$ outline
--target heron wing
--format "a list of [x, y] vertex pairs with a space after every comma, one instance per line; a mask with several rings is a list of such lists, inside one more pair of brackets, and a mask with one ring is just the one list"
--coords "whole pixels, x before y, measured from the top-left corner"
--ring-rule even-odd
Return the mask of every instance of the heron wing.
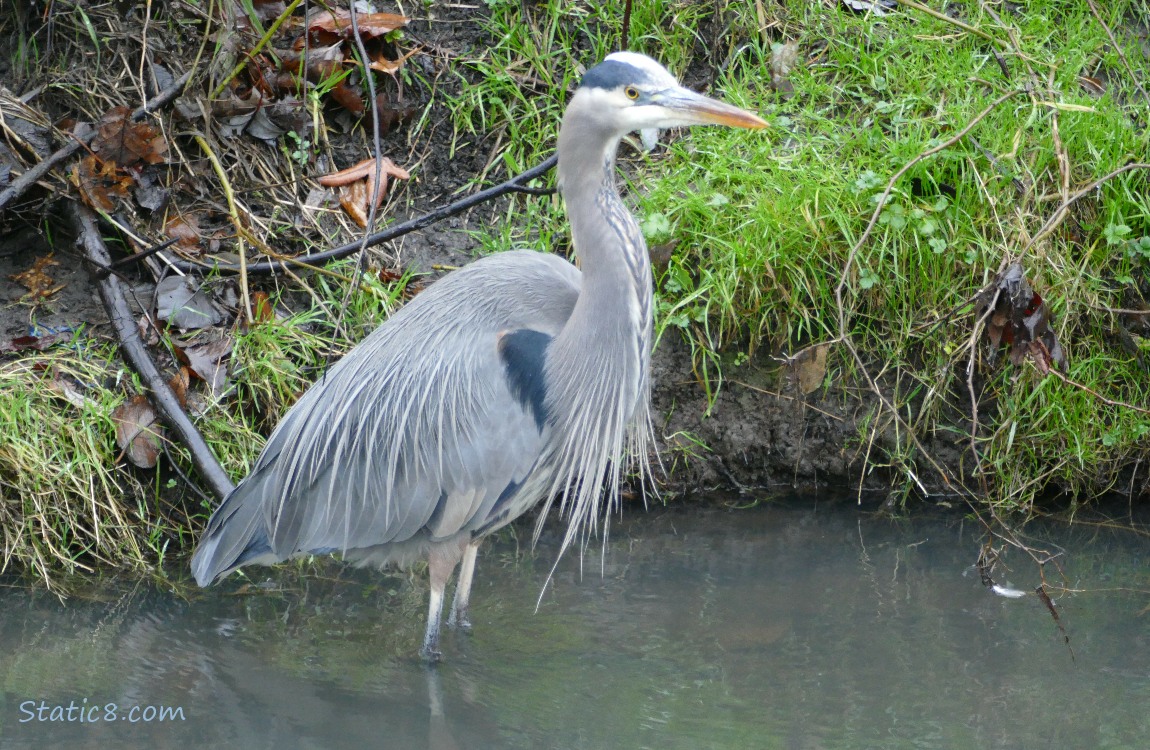
[[563, 327], [579, 294], [580, 274], [571, 264], [552, 255], [519, 250], [486, 257], [438, 280], [390, 318], [315, 383], [277, 426], [251, 473], [229, 496], [213, 516], [192, 564], [198, 581], [207, 582], [248, 562], [272, 562], [301, 554], [360, 550], [422, 538], [436, 540], [487, 526], [512, 496], [522, 493], [549, 436], [550, 427], [538, 416], [542, 397], [530, 389], [543, 387], [528, 370], [537, 358], [542, 379], [541, 348]]

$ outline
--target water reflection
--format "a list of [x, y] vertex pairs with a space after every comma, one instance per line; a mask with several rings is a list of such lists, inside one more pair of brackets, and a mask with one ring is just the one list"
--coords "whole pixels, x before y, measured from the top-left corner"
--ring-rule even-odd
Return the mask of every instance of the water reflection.
[[[303, 577], [294, 569], [269, 571], [271, 587], [244, 590], [234, 581], [188, 600], [143, 585], [108, 597], [108, 585], [92, 587], [99, 598], [75, 598], [62, 606], [52, 595], [9, 589], [0, 594], [0, 647], [3, 683], [0, 747], [204, 747], [585, 748], [1142, 747], [1150, 726], [1150, 656], [1141, 612], [1150, 586], [1144, 544], [1131, 537], [1062, 529], [1043, 531], [1069, 551], [1063, 564], [1072, 587], [1099, 593], [1063, 595], [1057, 601], [1075, 648], [1073, 661], [1048, 613], [1034, 595], [1015, 600], [990, 595], [971, 568], [982, 537], [959, 520], [901, 523], [863, 516], [853, 507], [806, 507], [743, 511], [631, 513], [614, 531], [606, 554], [564, 559], [540, 600], [557, 544], [551, 539], [529, 555], [507, 535], [483, 554], [474, 594], [473, 635], [445, 633], [446, 664], [430, 672], [417, 659], [425, 601], [420, 581], [333, 566]], [[116, 704], [114, 721], [40, 721], [36, 711], [71, 703], [81, 708]], [[1030, 592], [1040, 573], [1018, 555], [1001, 582]], [[182, 721], [131, 721], [130, 707], [181, 708]]]

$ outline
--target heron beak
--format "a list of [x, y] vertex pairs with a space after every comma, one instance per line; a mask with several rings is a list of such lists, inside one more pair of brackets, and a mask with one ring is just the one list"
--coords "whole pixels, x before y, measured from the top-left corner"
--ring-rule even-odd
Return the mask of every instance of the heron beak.
[[660, 92], [657, 103], [669, 110], [673, 117], [681, 120], [681, 124], [689, 125], [702, 124], [717, 124], [733, 127], [755, 129], [767, 127], [767, 123], [757, 115], [721, 101], [697, 93], [685, 88], [676, 88]]

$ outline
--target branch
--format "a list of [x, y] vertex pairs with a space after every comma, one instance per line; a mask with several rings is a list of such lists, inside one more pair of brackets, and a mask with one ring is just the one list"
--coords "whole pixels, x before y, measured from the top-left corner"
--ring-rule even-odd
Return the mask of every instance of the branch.
[[[72, 136], [73, 140], [48, 157], [26, 171], [7, 188], [0, 192], [0, 212], [13, 200], [21, 195], [50, 171], [53, 167], [69, 158], [77, 151], [95, 137], [97, 131], [94, 127], [89, 133], [83, 136]], [[131, 114], [130, 118], [133, 122], [141, 119], [147, 114], [165, 106], [179, 96], [190, 79], [193, 71], [188, 71], [173, 83]]]
[[[287, 268], [288, 264], [313, 265], [348, 256], [364, 248], [384, 243], [461, 213], [479, 204], [512, 192], [534, 192], [526, 183], [546, 173], [556, 165], [557, 157], [553, 155], [539, 165], [508, 180], [416, 218], [390, 227], [366, 237], [324, 252], [279, 260], [246, 264], [247, 274], [271, 274]], [[204, 271], [237, 272], [241, 269], [237, 264], [205, 264], [177, 261], [172, 264], [184, 272]]]
[[[124, 297], [119, 280], [115, 275], [106, 275], [98, 280], [99, 292], [126, 359], [141, 377], [164, 421], [176, 434], [182, 444], [189, 450], [193, 462], [203, 479], [221, 500], [234, 486], [230, 479], [186, 413], [151, 359], [141, 338], [133, 316]], [[68, 201], [69, 214], [77, 230], [85, 256], [98, 267], [111, 267], [110, 257], [99, 231], [95, 217], [90, 210], [76, 202]]]
[[1048, 234], [1061, 223], [1071, 205], [1092, 192], [1104, 183], [1120, 174], [1137, 169], [1150, 169], [1150, 163], [1129, 163], [1095, 180], [1082, 189], [1071, 195], [1062, 202], [1051, 216], [1039, 230], [1018, 253], [1019, 257], [1025, 255], [1030, 248], [1034, 246], [1037, 241]]

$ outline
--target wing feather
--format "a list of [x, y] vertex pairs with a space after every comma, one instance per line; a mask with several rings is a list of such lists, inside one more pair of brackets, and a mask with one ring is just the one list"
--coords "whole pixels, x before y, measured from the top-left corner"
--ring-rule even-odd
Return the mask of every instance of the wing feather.
[[420, 538], [432, 540], [483, 528], [488, 514], [509, 487], [522, 484], [535, 468], [549, 436], [511, 390], [497, 346], [501, 332], [525, 327], [554, 337], [570, 315], [579, 293], [580, 273], [566, 261], [546, 254], [515, 250], [481, 259], [433, 283], [336, 364], [307, 392], [278, 425], [250, 475], [228, 497], [214, 515], [192, 562], [197, 579], [205, 584], [249, 561], [267, 562], [320, 551], [372, 549]]

